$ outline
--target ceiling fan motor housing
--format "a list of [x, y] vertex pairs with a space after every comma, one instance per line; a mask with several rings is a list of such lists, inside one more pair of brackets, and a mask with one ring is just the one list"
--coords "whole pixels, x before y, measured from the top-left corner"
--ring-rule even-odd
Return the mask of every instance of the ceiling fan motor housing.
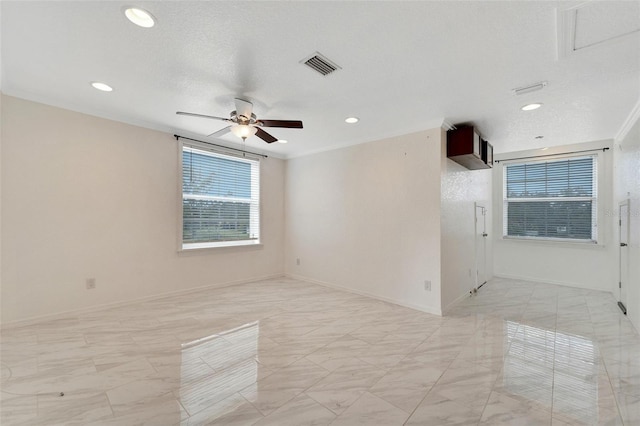
[[252, 113], [250, 117], [246, 117], [245, 115], [238, 115], [236, 110], [232, 111], [230, 115], [232, 123], [233, 122], [239, 124], [247, 125], [250, 124], [255, 124], [257, 120], [256, 114]]
[[236, 109], [230, 113], [230, 118], [225, 118], [207, 115], [178, 111], [177, 114], [218, 120], [234, 123], [207, 136], [221, 137], [228, 132], [231, 132], [244, 140], [248, 137], [255, 135], [267, 143], [272, 143], [279, 140], [262, 129], [262, 127], [296, 128], [301, 129], [303, 125], [302, 121], [296, 120], [264, 120], [266, 119], [257, 120], [256, 115], [252, 112], [253, 104], [246, 100], [235, 98]]

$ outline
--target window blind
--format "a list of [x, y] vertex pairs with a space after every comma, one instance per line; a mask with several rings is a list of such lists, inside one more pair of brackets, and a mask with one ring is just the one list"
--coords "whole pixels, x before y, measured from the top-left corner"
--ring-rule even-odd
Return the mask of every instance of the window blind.
[[182, 240], [184, 248], [190, 248], [225, 245], [232, 242], [258, 242], [260, 237], [260, 203], [259, 188], [260, 164], [258, 160], [237, 157], [184, 145], [182, 153], [182, 165], [183, 183], [182, 187], [183, 209]]
[[531, 162], [507, 164], [504, 168], [504, 183], [503, 235], [507, 237], [576, 240], [597, 242], [597, 156], [593, 155]]

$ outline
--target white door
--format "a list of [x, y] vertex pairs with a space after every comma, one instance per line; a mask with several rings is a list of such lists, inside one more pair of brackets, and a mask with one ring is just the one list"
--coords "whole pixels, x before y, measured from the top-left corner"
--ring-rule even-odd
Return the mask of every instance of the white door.
[[630, 218], [629, 199], [619, 204], [619, 239], [620, 243], [619, 250], [619, 304], [624, 313], [627, 314], [626, 309], [628, 305], [627, 300], [627, 287], [629, 284], [629, 246], [629, 222]]
[[486, 227], [486, 219], [487, 209], [483, 206], [475, 202], [475, 272], [474, 289], [476, 290], [486, 282], [486, 263], [487, 259], [486, 252], [486, 240], [487, 236]]

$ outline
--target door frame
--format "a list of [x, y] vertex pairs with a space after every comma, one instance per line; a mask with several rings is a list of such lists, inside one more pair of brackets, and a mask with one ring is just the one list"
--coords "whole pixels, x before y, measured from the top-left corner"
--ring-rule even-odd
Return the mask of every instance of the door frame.
[[[486, 244], [487, 230], [486, 225], [487, 209], [483, 203], [478, 202], [474, 202], [474, 266], [475, 270], [473, 276], [473, 287], [470, 292], [474, 293], [487, 282], [487, 249]], [[484, 273], [483, 282], [480, 282], [478, 274], [479, 268], [478, 238], [482, 238], [484, 246]], [[479, 237], [478, 209], [481, 209], [481, 214], [483, 222], [482, 227], [483, 237]]]
[[[619, 282], [618, 301], [618, 305], [624, 314], [627, 315], [626, 298], [628, 295], [628, 282], [623, 283], [623, 267], [622, 262], [623, 254], [623, 250], [628, 250], [628, 246], [630, 239], [630, 199], [627, 199], [620, 202], [618, 206], [618, 215], [619, 223], [618, 230], [619, 238], [618, 255], [619, 263], [618, 274]], [[626, 220], [626, 234], [624, 240], [625, 247], [623, 245], [623, 240], [622, 221]], [[623, 219], [622, 209], [626, 206], [626, 214]], [[628, 260], [629, 255], [627, 251], [627, 268], [629, 267]], [[623, 285], [624, 287], [624, 293], [625, 297], [623, 299]], [[628, 273], [627, 275], [627, 282], [628, 280]]]

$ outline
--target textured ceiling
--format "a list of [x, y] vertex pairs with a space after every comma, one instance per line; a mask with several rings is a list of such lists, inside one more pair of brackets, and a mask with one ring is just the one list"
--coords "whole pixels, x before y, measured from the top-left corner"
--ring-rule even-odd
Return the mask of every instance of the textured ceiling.
[[610, 3], [604, 2], [593, 2], [585, 4], [575, 10], [575, 38], [574, 49], [580, 49], [591, 46], [629, 34], [633, 32], [640, 31], [640, 2], [634, 1]]
[[[285, 158], [439, 126], [444, 119], [449, 123], [474, 122], [499, 153], [614, 137], [640, 96], [640, 36], [636, 33], [578, 51], [558, 60], [558, 11], [581, 4], [577, 2], [452, 2], [380, 1], [334, 2], [120, 2], [116, 1], [62, 2], [0, 2], [2, 25], [2, 89], [4, 93], [138, 125], [202, 138], [226, 125], [222, 122], [174, 115], [179, 110], [226, 117], [233, 108], [233, 97], [250, 99], [259, 118], [304, 120], [304, 130], [270, 129], [274, 136], [291, 141], [286, 145], [268, 145], [255, 137], [246, 140], [248, 147]], [[324, 78], [299, 62], [318, 50], [343, 68]], [[122, 8], [133, 3], [148, 10], [157, 18], [157, 26], [148, 30], [133, 25], [123, 15]], [[516, 97], [511, 89], [540, 81], [549, 81], [544, 90]], [[88, 85], [96, 79], [114, 86], [114, 92], [102, 94]], [[530, 102], [543, 102], [543, 108], [523, 113], [519, 107]], [[359, 124], [347, 125], [343, 118], [354, 115], [360, 118]], [[227, 145], [238, 141], [231, 134], [221, 141]], [[589, 24], [598, 27], [597, 16], [591, 14]], [[610, 25], [616, 14], [603, 13]]]

